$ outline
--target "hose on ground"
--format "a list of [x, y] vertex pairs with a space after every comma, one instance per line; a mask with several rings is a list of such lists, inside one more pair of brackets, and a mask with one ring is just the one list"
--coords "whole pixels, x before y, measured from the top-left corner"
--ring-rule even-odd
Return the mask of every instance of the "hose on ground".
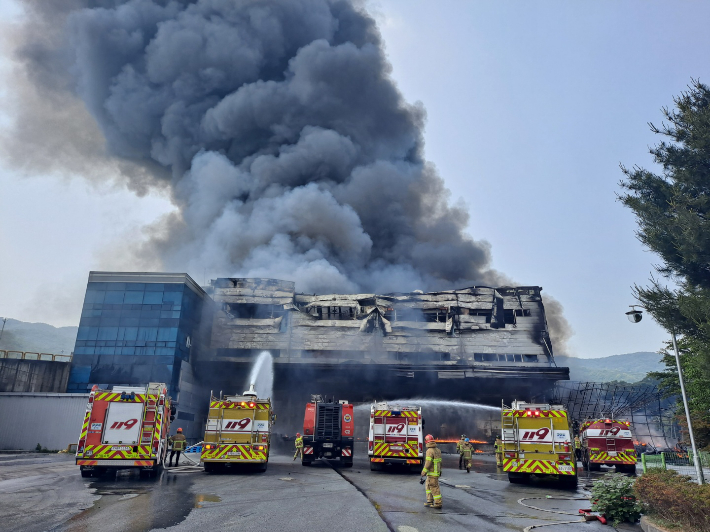
[[[579, 497], [554, 497], [549, 496], [545, 497], [527, 497], [519, 499], [517, 502], [523, 506], [532, 509], [543, 512], [565, 515], [579, 515], [576, 513], [541, 508], [522, 502], [528, 500], [534, 500], [538, 499], [543, 500], [580, 500], [587, 501], [589, 498]], [[523, 532], [528, 532], [536, 528], [566, 524], [585, 522], [586, 520], [584, 518], [572, 521], [556, 522], [532, 525], [523, 529]]]

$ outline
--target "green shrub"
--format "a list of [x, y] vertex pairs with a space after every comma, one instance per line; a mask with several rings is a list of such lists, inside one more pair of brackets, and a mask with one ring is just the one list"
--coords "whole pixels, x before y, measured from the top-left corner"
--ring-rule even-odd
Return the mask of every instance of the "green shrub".
[[644, 513], [654, 516], [681, 527], [683, 531], [694, 532], [710, 532], [710, 485], [706, 484], [701, 486], [693, 481], [689, 477], [680, 475], [673, 470], [652, 469], [639, 478], [634, 489], [635, 493], [644, 506]]
[[606, 516], [615, 526], [622, 522], [634, 522], [640, 518], [642, 506], [637, 501], [633, 491], [634, 479], [632, 478], [611, 473], [604, 476], [602, 480], [595, 482], [592, 489], [592, 504], [595, 510]]

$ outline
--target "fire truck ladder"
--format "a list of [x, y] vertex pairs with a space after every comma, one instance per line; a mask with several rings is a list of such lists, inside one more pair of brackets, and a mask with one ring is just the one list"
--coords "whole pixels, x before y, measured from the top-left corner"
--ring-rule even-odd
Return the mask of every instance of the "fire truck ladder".
[[[520, 442], [519, 442], [516, 434], [517, 426], [517, 417], [513, 416], [503, 416], [502, 421], [502, 428], [504, 432], [507, 429], [513, 431], [513, 440], [516, 446], [516, 451], [520, 452]], [[510, 441], [504, 438], [503, 441], [504, 449], [506, 444]], [[501, 405], [504, 411], [506, 409], [505, 405]], [[502, 433], [505, 435], [505, 432]]]
[[[160, 387], [152, 383], [146, 387], [146, 400], [143, 417], [143, 422], [141, 428], [141, 433], [140, 444], [142, 445], [151, 444], [156, 426], [157, 414], [157, 407], [158, 399], [161, 393]], [[150, 454], [152, 454], [152, 450], [151, 448]]]
[[[609, 438], [607, 435], [606, 442], [606, 452], [608, 453], [612, 453], [610, 452], [616, 453], [617, 450], [616, 445], [616, 438]], [[612, 423], [605, 423], [605, 428], [607, 431], [613, 427]]]

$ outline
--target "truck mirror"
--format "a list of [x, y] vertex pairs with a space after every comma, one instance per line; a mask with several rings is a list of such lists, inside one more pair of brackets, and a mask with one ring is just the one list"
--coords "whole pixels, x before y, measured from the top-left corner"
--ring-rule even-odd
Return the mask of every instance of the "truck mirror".
[[426, 425], [425, 424], [425, 420], [423, 418], [422, 420], [422, 426]]

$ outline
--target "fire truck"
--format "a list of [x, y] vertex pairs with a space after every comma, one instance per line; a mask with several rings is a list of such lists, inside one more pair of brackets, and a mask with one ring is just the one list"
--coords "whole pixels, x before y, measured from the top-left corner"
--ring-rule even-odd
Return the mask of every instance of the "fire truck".
[[76, 452], [76, 464], [79, 465], [82, 477], [98, 476], [106, 472], [115, 473], [118, 469], [129, 468], [138, 468], [142, 476], [156, 476], [164, 464], [170, 423], [174, 418], [175, 410], [167, 393], [167, 386], [162, 383], [150, 383], [145, 387], [114, 386], [112, 390], [103, 390], [94, 385], [90, 393], [85, 416]]
[[354, 435], [354, 428], [353, 405], [344, 400], [326, 399], [319, 395], [313, 395], [310, 402], [306, 404], [303, 431], [303, 453], [302, 466], [308, 466], [315, 460], [319, 458], [334, 459], [339, 458], [342, 467], [352, 467], [353, 463]]
[[253, 383], [241, 396], [226, 396], [218, 398], [211, 395], [209, 411], [201, 456], [206, 472], [214, 472], [225, 467], [249, 464], [257, 465], [260, 471], [266, 471], [269, 457], [271, 430], [275, 418], [270, 399], [258, 399]]
[[370, 469], [374, 471], [380, 470], [386, 465], [402, 465], [409, 466], [412, 471], [421, 471], [424, 454], [423, 424], [421, 407], [392, 405], [385, 403], [376, 403], [371, 406], [370, 423], [368, 441], [368, 452], [370, 463]]
[[586, 469], [597, 472], [603, 466], [615, 466], [617, 471], [635, 474], [637, 458], [634, 442], [629, 422], [608, 419], [589, 420], [583, 423], [580, 428], [580, 439], [582, 443], [582, 461]]
[[577, 470], [573, 446], [568, 423], [568, 414], [563, 406], [546, 404], [533, 404], [514, 400], [511, 407], [502, 406], [503, 470], [508, 473], [509, 483], [526, 483], [533, 474], [538, 475], [555, 476], [564, 486], [577, 486]]

